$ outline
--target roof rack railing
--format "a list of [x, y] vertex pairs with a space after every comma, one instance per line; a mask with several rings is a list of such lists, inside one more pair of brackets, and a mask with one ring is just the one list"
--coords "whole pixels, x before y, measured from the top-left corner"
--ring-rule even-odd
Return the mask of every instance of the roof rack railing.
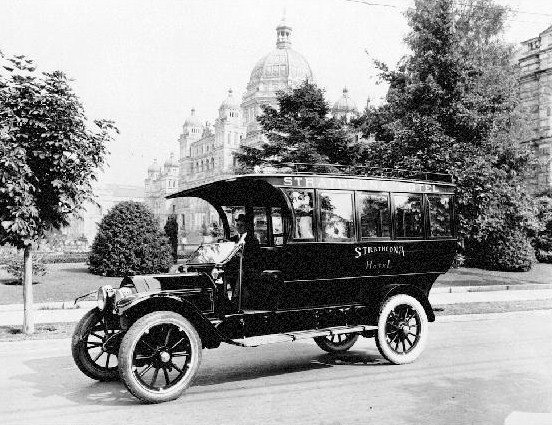
[[390, 168], [344, 165], [337, 164], [319, 163], [314, 164], [308, 163], [264, 163], [259, 166], [259, 172], [290, 172], [298, 174], [307, 173], [342, 175], [348, 175], [372, 177], [399, 178], [413, 180], [423, 180], [427, 181], [453, 183], [454, 181], [452, 174], [410, 170], [395, 168]]

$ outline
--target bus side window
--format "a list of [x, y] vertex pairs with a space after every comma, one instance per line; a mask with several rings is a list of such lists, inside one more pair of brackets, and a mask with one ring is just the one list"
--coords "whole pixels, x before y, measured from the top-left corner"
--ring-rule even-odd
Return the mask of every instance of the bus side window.
[[451, 217], [452, 209], [451, 210], [452, 202], [452, 195], [427, 195], [429, 210], [430, 236], [435, 237], [443, 237], [452, 236], [452, 221]]
[[314, 219], [314, 193], [312, 190], [296, 189], [286, 189], [286, 194], [290, 200], [293, 208], [294, 222], [294, 239], [307, 240], [314, 240], [314, 233], [313, 229]]
[[355, 238], [354, 215], [353, 210], [353, 198], [352, 193], [348, 192], [324, 191], [320, 191], [320, 199], [321, 223], [322, 231], [322, 241], [327, 242], [340, 242], [353, 241]]
[[283, 245], [284, 241], [284, 233], [283, 220], [281, 210], [281, 208], [277, 207], [272, 207], [271, 210], [272, 234], [273, 240], [273, 245], [278, 246]]
[[361, 238], [390, 237], [390, 222], [389, 195], [384, 193], [357, 192], [357, 201], [360, 220]]
[[396, 237], [403, 238], [418, 238], [423, 237], [422, 195], [418, 194], [394, 194], [395, 230]]
[[268, 245], [268, 228], [266, 211], [266, 207], [253, 207], [254, 217], [254, 235], [261, 245]]

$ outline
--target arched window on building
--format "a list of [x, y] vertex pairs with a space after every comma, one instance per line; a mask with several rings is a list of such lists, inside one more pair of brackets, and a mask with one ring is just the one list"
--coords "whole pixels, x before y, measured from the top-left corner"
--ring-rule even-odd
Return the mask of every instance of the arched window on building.
[[231, 144], [231, 132], [229, 132], [228, 135], [228, 144]]

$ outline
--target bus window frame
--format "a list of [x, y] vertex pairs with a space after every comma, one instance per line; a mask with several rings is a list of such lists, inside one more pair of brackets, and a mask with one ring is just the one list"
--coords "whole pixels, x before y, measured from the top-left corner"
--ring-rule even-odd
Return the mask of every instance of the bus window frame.
[[[378, 191], [355, 190], [355, 208], [357, 225], [357, 229], [358, 241], [362, 242], [367, 241], [385, 241], [392, 240], [394, 231], [393, 224], [393, 210], [391, 204], [391, 199], [394, 192]], [[383, 195], [387, 195], [387, 204], [389, 215], [389, 236], [372, 236], [374, 237], [366, 236], [362, 236], [361, 219], [361, 206], [358, 202], [359, 194], [368, 194]]]
[[[312, 188], [296, 187], [289, 187], [282, 187], [290, 214], [289, 236], [286, 239], [286, 233], [287, 231], [285, 221], [284, 222], [284, 245], [287, 243], [310, 243], [319, 242], [317, 228], [318, 230], [319, 215], [316, 189]], [[291, 191], [305, 191], [311, 193], [313, 198], [312, 230], [314, 238], [309, 239], [303, 238], [296, 238], [295, 236], [296, 216], [292, 201], [288, 195]], [[282, 218], [284, 221], [284, 213], [282, 210]]]
[[[427, 211], [424, 212], [424, 217], [425, 215], [427, 220], [426, 229], [426, 238], [432, 240], [439, 240], [455, 238], [456, 234], [455, 221], [454, 222], [455, 212], [455, 197], [453, 193], [424, 193], [424, 202], [426, 206]], [[431, 223], [430, 206], [429, 197], [431, 196], [449, 196], [450, 198], [449, 216], [450, 222], [450, 228], [451, 230], [450, 235], [438, 236], [431, 236]]]
[[[356, 204], [356, 199], [355, 190], [331, 189], [315, 189], [316, 195], [316, 214], [317, 218], [316, 220], [317, 224], [316, 229], [316, 242], [323, 243], [339, 244], [356, 243], [359, 241], [359, 235], [357, 227]], [[338, 241], [323, 241], [322, 224], [322, 217], [321, 204], [320, 200], [321, 192], [341, 193], [345, 193], [351, 195], [352, 205], [352, 215], [353, 223], [352, 228], [355, 234], [350, 240]], [[311, 239], [309, 242], [313, 242]]]
[[[421, 192], [390, 192], [391, 203], [392, 207], [391, 211], [392, 223], [392, 239], [397, 240], [426, 240], [428, 239], [426, 222], [427, 218], [426, 209], [427, 211], [425, 195]], [[422, 231], [420, 236], [398, 236], [396, 230], [397, 216], [395, 200], [395, 195], [404, 195], [411, 196], [409, 195], [419, 196], [421, 199], [421, 211], [422, 219], [421, 221]]]

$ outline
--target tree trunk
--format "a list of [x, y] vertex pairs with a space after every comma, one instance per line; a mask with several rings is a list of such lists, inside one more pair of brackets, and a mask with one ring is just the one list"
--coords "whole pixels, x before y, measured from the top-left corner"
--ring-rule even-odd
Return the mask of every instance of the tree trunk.
[[32, 288], [32, 282], [33, 278], [32, 273], [32, 245], [27, 245], [24, 250], [24, 263], [23, 286], [24, 311], [23, 330], [23, 334], [33, 334], [35, 329], [34, 328], [33, 295]]

